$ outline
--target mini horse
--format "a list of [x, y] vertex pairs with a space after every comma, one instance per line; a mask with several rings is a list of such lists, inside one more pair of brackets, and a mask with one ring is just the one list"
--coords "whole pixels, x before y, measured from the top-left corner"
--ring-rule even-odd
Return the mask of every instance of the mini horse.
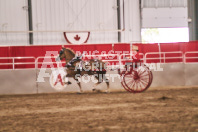
[[[59, 52], [59, 54], [58, 59], [62, 60], [64, 57], [67, 65], [70, 62], [72, 62], [72, 66], [67, 66], [66, 64], [66, 70], [67, 74], [66, 77], [70, 77], [74, 78], [77, 82], [78, 85], [80, 89], [80, 92], [83, 92], [81, 86], [80, 81], [78, 79], [84, 75], [94, 75], [94, 76], [97, 80], [98, 81], [95, 85], [93, 89], [94, 92], [96, 86], [102, 82], [105, 81], [107, 85], [107, 91], [105, 92], [109, 92], [109, 82], [105, 75], [106, 73], [105, 67], [105, 63], [100, 60], [96, 59], [92, 59], [87, 62], [85, 62], [80, 59], [75, 59], [75, 61], [73, 61], [75, 57], [75, 52], [72, 50], [68, 48], [64, 48], [64, 46]], [[65, 82], [65, 84], [71, 84], [71, 82]]]

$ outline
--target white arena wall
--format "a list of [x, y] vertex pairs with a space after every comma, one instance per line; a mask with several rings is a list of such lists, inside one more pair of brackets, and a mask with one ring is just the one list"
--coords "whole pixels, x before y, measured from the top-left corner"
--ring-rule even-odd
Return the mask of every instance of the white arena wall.
[[[32, 0], [32, 17], [33, 37], [34, 45], [40, 45], [63, 44], [67, 43], [64, 38], [63, 33], [65, 31], [90, 31], [91, 33], [90, 37], [87, 43], [118, 43], [118, 30], [122, 30], [121, 35], [121, 42], [128, 42], [132, 41], [137, 42], [141, 41], [141, 28], [140, 11], [139, 0], [120, 0], [120, 18], [121, 27], [118, 28], [118, 19], [117, 4], [117, 0], [52, 0]], [[28, 8], [28, 4], [27, 0], [0, 0], [0, 45], [29, 45], [29, 31]], [[14, 16], [18, 17], [16, 20]]]
[[[31, 39], [34, 45], [40, 45], [63, 44], [67, 43], [64, 38], [63, 32], [67, 31], [90, 31], [91, 33], [90, 37], [87, 43], [94, 43], [101, 44], [99, 43], [136, 42], [141, 42], [141, 28], [163, 28], [188, 27], [189, 22], [187, 0], [116, 0], [31, 0], [32, 7], [28, 5], [28, 0], [0, 0], [0, 45], [29, 45]], [[30, 31], [32, 34], [32, 39], [30, 36]], [[32, 17], [31, 21], [29, 17]]]
[[[45, 82], [36, 82], [37, 76], [39, 72], [39, 70], [31, 69], [26, 69], [24, 70], [0, 70], [0, 85], [1, 83], [0, 92], [1, 95], [6, 94], [29, 94], [44, 93], [65, 92], [79, 92], [79, 90], [78, 86], [75, 81], [71, 78], [72, 79], [68, 79], [72, 82], [72, 84], [67, 86], [64, 90], [58, 91], [51, 87], [49, 81], [49, 77], [45, 77]], [[160, 64], [160, 67], [163, 68], [163, 71], [156, 71], [152, 70], [153, 74], [153, 81], [149, 89], [148, 90], [154, 89], [158, 88], [160, 91], [160, 87], [177, 86], [194, 86], [198, 85], [198, 80], [197, 82], [198, 74], [197, 76], [198, 71], [197, 67], [198, 67], [197, 63], [188, 64], [180, 63], [172, 63], [170, 64]], [[119, 78], [115, 78], [115, 82], [112, 82], [112, 79], [110, 79], [110, 90], [122, 90], [123, 88], [120, 83], [120, 82]], [[89, 83], [82, 83], [82, 89], [85, 91], [91, 91], [94, 84], [93, 82]], [[97, 89], [104, 90], [106, 89], [106, 85], [107, 84], [103, 83], [96, 87]], [[117, 71], [108, 71], [107, 74], [117, 74]], [[51, 70], [47, 70], [46, 73], [51, 73]]]
[[34, 69], [33, 70], [27, 69], [23, 69], [25, 70], [0, 70], [0, 85], [1, 83], [0, 90], [0, 94], [28, 94], [37, 93], [36, 84], [36, 73]]

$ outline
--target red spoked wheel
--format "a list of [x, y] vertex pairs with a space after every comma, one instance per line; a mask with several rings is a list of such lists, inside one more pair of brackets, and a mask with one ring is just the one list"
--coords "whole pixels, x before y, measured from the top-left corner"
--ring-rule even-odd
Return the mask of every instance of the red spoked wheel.
[[123, 87], [124, 87], [126, 91], [134, 93], [139, 93], [144, 91], [149, 88], [152, 82], [153, 78], [152, 72], [150, 71], [148, 67], [144, 66], [139, 66], [136, 70], [132, 70], [132, 71], [128, 73], [126, 71], [126, 73], [121, 75], [121, 83]]

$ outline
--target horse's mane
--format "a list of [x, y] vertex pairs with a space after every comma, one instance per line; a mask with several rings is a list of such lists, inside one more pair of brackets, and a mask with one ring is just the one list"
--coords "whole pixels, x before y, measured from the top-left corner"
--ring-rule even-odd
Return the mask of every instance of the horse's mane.
[[75, 55], [75, 51], [70, 48], [64, 48], [72, 54]]

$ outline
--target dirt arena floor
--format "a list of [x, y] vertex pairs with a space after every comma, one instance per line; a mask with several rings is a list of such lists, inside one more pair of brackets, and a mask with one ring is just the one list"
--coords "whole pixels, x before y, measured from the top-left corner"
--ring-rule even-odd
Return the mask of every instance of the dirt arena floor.
[[198, 88], [194, 87], [195, 88], [188, 88], [156, 90], [148, 90], [142, 93], [136, 94], [132, 94], [124, 91], [118, 92], [113, 92], [108, 94], [104, 93], [82, 93], [84, 94], [68, 93], [42, 94], [32, 95], [4, 95], [0, 96], [0, 131], [20, 131], [18, 132], [26, 131], [68, 131], [72, 132], [77, 131], [92, 131], [116, 132], [127, 131], [131, 132], [146, 131], [161, 131], [159, 132], [165, 131], [170, 132], [175, 131], [198, 132]]

